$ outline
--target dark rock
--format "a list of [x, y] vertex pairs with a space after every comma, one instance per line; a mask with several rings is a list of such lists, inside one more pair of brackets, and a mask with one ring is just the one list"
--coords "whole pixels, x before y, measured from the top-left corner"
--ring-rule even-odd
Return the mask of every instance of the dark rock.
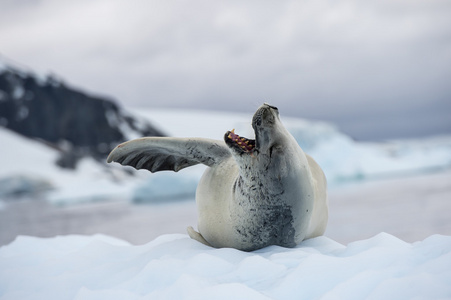
[[61, 151], [61, 156], [57, 163], [62, 167], [74, 169], [80, 157], [90, 156], [102, 161], [117, 144], [136, 136], [163, 136], [162, 132], [150, 125], [147, 121], [139, 119], [124, 111], [112, 100], [89, 95], [79, 90], [70, 87], [51, 76], [41, 79], [28, 72], [24, 72], [9, 66], [0, 66], [0, 125], [28, 137], [45, 141], [48, 145]]

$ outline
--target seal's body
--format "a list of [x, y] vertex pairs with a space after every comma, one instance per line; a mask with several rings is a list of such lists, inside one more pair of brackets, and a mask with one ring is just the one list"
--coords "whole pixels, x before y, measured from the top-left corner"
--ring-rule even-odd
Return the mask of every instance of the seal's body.
[[224, 137], [225, 143], [220, 141], [196, 138], [160, 138], [156, 137], [137, 139], [120, 145], [114, 149], [108, 158], [108, 162], [115, 161], [140, 169], [144, 168], [154, 172], [164, 170], [178, 170], [191, 165], [202, 163], [208, 166], [199, 183], [196, 194], [199, 215], [198, 224], [199, 233], [188, 227], [188, 232], [192, 238], [214, 247], [229, 247], [247, 251], [251, 251], [271, 245], [294, 247], [304, 239], [322, 235], [327, 227], [328, 209], [325, 177], [320, 167], [310, 156], [306, 155], [280, 121], [277, 108], [264, 104], [258, 109], [251, 122], [255, 132], [255, 140], [246, 139], [236, 134], [233, 130], [226, 133]]

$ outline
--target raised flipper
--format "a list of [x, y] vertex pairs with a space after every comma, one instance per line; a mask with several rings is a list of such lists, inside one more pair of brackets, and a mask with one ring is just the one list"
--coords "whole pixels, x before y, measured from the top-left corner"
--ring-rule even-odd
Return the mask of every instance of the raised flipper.
[[119, 145], [108, 155], [107, 162], [109, 163], [114, 161], [124, 165], [132, 166], [136, 169], [146, 169], [152, 172], [156, 172], [166, 170], [171, 170], [176, 172], [184, 168], [201, 163], [210, 167], [223, 161], [231, 156], [230, 151], [223, 141], [200, 138], [183, 138], [161, 137], [145, 137], [126, 142]]

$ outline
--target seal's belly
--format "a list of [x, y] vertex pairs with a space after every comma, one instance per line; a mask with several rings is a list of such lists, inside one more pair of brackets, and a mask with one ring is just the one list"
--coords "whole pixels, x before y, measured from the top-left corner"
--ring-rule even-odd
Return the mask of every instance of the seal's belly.
[[[216, 248], [226, 247], [250, 251], [273, 245], [277, 245], [285, 247], [294, 247], [304, 239], [310, 213], [313, 205], [306, 206], [298, 189], [298, 185], [293, 184], [293, 189], [283, 189], [281, 193], [275, 194], [268, 191], [268, 187], [262, 184], [259, 189], [253, 189], [242, 182], [235, 162], [232, 160], [228, 162], [206, 170], [199, 184], [196, 195], [198, 210], [198, 228], [200, 233], [209, 244]], [[279, 189], [271, 189], [277, 192]]]
[[234, 228], [240, 240], [243, 250], [250, 251], [271, 245], [277, 245], [285, 247], [292, 247], [296, 246], [294, 220], [292, 213], [292, 208], [286, 205], [262, 205], [254, 208], [244, 209], [240, 212], [236, 212], [236, 220], [241, 220], [235, 224]]

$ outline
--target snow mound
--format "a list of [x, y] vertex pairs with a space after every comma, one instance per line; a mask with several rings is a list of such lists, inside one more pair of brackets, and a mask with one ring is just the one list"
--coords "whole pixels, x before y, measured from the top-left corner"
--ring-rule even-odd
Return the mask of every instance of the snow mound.
[[326, 237], [320, 237], [305, 241], [296, 248], [290, 249], [274, 246], [248, 253], [232, 249], [213, 249], [190, 239], [185, 235], [164, 235], [145, 245], [133, 246], [123, 241], [103, 235], [85, 236], [64, 236], [47, 239], [21, 236], [9, 245], [0, 248], [0, 299], [129, 299], [316, 299], [320, 297], [324, 299], [442, 299], [451, 297], [451, 236], [433, 235], [423, 241], [409, 244], [384, 232], [370, 239], [358, 241], [344, 246]]

